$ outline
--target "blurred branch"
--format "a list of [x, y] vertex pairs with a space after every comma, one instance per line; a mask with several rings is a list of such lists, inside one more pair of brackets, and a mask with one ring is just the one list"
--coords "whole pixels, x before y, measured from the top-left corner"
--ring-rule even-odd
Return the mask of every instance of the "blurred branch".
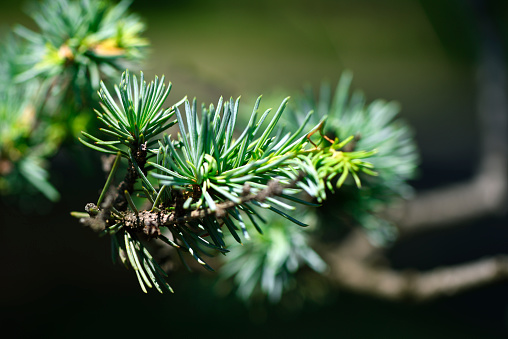
[[[507, 89], [503, 54], [501, 50], [501, 40], [482, 2], [476, 0], [474, 11], [476, 16], [480, 41], [480, 50], [477, 71], [477, 108], [481, 139], [481, 156], [476, 174], [470, 181], [421, 193], [414, 199], [394, 207], [388, 213], [388, 217], [398, 224], [403, 235], [442, 227], [446, 225], [458, 225], [464, 221], [505, 210], [508, 166], [507, 161], [508, 148]], [[376, 264], [372, 261], [379, 250], [373, 247], [362, 232], [354, 231], [338, 247], [324, 254], [331, 268], [330, 278], [342, 287], [358, 292], [392, 300], [408, 300], [422, 302], [442, 296], [454, 294], [502, 280], [508, 280], [508, 256], [502, 255], [479, 259], [453, 266], [438, 267], [428, 271], [407, 270], [397, 271], [385, 265]]]
[[389, 218], [397, 223], [400, 227], [401, 235], [419, 231], [426, 231], [446, 225], [453, 225], [485, 215], [502, 211], [504, 209], [507, 184], [506, 179], [506, 158], [497, 155], [489, 154], [482, 162], [482, 168], [474, 178], [468, 182], [438, 189], [418, 195], [416, 198], [393, 208], [389, 212]]
[[360, 231], [353, 231], [349, 236], [339, 247], [323, 254], [331, 269], [329, 276], [340, 287], [357, 292], [391, 300], [424, 302], [438, 297], [451, 295], [471, 289], [503, 280], [508, 280], [508, 256], [503, 255], [481, 259], [454, 266], [440, 267], [425, 272], [410, 270], [398, 271], [388, 267], [379, 266], [372, 263], [372, 257], [377, 251]]
[[480, 43], [477, 73], [477, 108], [481, 139], [481, 156], [477, 173], [470, 181], [420, 194], [414, 199], [398, 206], [389, 211], [389, 217], [401, 226], [401, 233], [405, 233], [441, 227], [445, 224], [451, 225], [485, 215], [504, 211], [506, 200], [507, 180], [506, 176], [508, 172], [507, 160], [508, 136], [507, 101], [506, 68], [504, 64], [504, 55], [501, 50], [501, 40], [482, 2], [475, 2], [474, 12], [476, 13]]

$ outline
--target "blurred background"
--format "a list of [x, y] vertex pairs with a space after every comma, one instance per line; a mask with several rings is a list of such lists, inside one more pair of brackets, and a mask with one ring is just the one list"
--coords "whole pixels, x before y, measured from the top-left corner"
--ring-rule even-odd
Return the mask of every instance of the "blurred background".
[[[299, 91], [307, 84], [317, 88], [324, 80], [334, 85], [345, 68], [354, 72], [353, 88], [362, 88], [369, 100], [380, 98], [399, 101], [402, 106], [402, 117], [414, 127], [422, 158], [419, 178], [412, 183], [418, 192], [469, 179], [477, 168], [480, 150], [476, 103], [477, 37], [474, 31], [474, 13], [461, 1], [392, 0], [376, 1], [289, 0], [245, 2], [226, 0], [212, 2], [196, 0], [180, 1], [145, 0], [134, 2], [131, 8], [143, 17], [148, 27], [145, 35], [151, 42], [150, 56], [143, 68], [147, 78], [163, 74], [174, 84], [169, 101], [174, 103], [186, 95], [204, 103], [216, 102], [221, 95], [227, 98], [241, 95], [243, 104], [253, 102], [257, 96], [280, 97]], [[393, 303], [340, 290], [331, 290], [326, 299], [306, 304], [301, 309], [289, 310], [277, 306], [248, 308], [232, 296], [218, 296], [214, 291], [214, 274], [178, 272], [169, 277], [175, 295], [142, 294], [132, 273], [111, 263], [109, 241], [84, 228], [69, 215], [69, 211], [81, 211], [86, 203], [95, 200], [104, 180], [97, 157], [84, 172], [79, 169], [73, 152], [85, 147], [63, 149], [52, 161], [52, 179], [64, 198], [57, 204], [42, 201], [36, 210], [22, 210], [5, 200], [0, 204], [0, 312], [0, 322], [12, 331], [9, 337], [67, 338], [148, 335], [222, 336], [239, 335], [243, 337], [285, 336], [404, 338], [499, 338], [508, 336], [508, 283], [504, 282], [424, 304]], [[429, 269], [443, 265], [450, 265], [508, 251], [507, 220], [502, 214], [465, 222], [459, 227], [436, 230], [405, 239], [388, 251], [393, 268]], [[16, 23], [35, 27], [23, 11], [23, 3], [10, 1], [0, 3], [0, 30], [5, 32]], [[505, 46], [507, 41], [508, 2], [488, 1], [491, 18]]]

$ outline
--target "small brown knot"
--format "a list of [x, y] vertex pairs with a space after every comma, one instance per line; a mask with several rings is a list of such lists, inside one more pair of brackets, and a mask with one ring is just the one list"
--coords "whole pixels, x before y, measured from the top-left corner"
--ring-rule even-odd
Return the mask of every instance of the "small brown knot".
[[87, 203], [85, 206], [85, 211], [92, 217], [93, 217], [97, 216], [100, 211], [98, 207], [93, 203]]

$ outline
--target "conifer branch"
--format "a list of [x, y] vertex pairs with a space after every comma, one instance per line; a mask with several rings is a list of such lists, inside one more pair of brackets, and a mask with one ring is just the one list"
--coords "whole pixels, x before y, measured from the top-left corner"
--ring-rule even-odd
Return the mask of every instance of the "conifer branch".
[[[340, 189], [347, 180], [352, 180], [356, 186], [361, 187], [360, 175], [377, 175], [367, 160], [377, 152], [364, 150], [346, 151], [345, 147], [353, 138], [331, 139], [322, 133], [324, 120], [305, 133], [305, 122], [293, 133], [282, 134], [282, 129], [274, 134], [279, 120], [287, 105], [288, 99], [284, 100], [266, 127], [262, 127], [271, 110], [267, 110], [257, 119], [260, 102], [258, 98], [247, 126], [238, 139], [234, 138], [239, 102], [219, 100], [217, 107], [203, 108], [199, 119], [196, 101], [190, 102], [186, 99], [166, 109], [162, 106], [171, 86], [166, 87], [163, 78], [147, 84], [141, 75], [139, 82], [126, 71], [122, 76], [120, 86], [115, 87], [120, 106], [114, 101], [105, 85], [101, 84], [102, 111], [96, 111], [98, 119], [106, 126], [101, 130], [114, 140], [103, 140], [85, 132], [82, 134], [93, 143], [80, 139], [83, 144], [95, 150], [108, 154], [115, 153], [126, 160], [128, 165], [126, 176], [114, 192], [110, 192], [108, 196], [115, 195], [111, 206], [86, 205], [90, 220], [84, 219], [84, 223], [113, 237], [114, 251], [129, 253], [127, 262], [135, 269], [142, 290], [159, 282], [156, 278], [148, 280], [146, 276], [155, 277], [155, 270], [142, 268], [136, 251], [146, 251], [138, 236], [157, 238], [181, 251], [190, 253], [198, 263], [211, 270], [210, 266], [201, 258], [202, 247], [208, 247], [223, 253], [227, 252], [222, 229], [224, 225], [237, 241], [241, 241], [236, 231], [240, 230], [245, 238], [249, 236], [243, 216], [247, 217], [261, 233], [257, 220], [264, 222], [258, 210], [266, 209], [300, 226], [307, 225], [283, 210], [296, 209], [286, 201], [308, 205], [297, 193], [305, 192], [319, 201], [325, 200], [328, 190]], [[168, 120], [174, 115], [177, 119], [180, 131], [176, 140], [167, 135], [157, 135], [177, 122]], [[152, 205], [151, 210], [139, 210], [131, 198], [136, 193]], [[316, 143], [310, 139], [318, 131], [320, 136]], [[185, 119], [179, 107], [182, 103], [185, 110]], [[159, 149], [147, 148], [158, 143]], [[106, 184], [110, 183], [111, 173]]]

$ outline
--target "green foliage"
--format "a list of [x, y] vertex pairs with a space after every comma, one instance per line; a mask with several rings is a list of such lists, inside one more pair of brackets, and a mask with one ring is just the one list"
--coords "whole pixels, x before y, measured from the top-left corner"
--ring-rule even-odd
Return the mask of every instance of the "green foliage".
[[[298, 137], [305, 124], [301, 126], [299, 131], [283, 135], [280, 130], [275, 136], [270, 137], [288, 102], [284, 100], [266, 128], [262, 130], [261, 125], [271, 111], [267, 109], [257, 121], [257, 116], [260, 98], [258, 98], [247, 126], [236, 140], [233, 135], [240, 100], [227, 102], [223, 105], [220, 99], [216, 111], [213, 105], [208, 110], [203, 106], [201, 123], [198, 118], [195, 99], [192, 105], [186, 100], [185, 104], [188, 132], [180, 122], [180, 135], [174, 146], [170, 137], [165, 137], [159, 150], [157, 164], [153, 164], [160, 172], [153, 175], [159, 179], [161, 184], [180, 189], [184, 195], [193, 195], [189, 188], [199, 186], [197, 202], [189, 198], [188, 203], [190, 208], [209, 207], [212, 211], [216, 210], [215, 201], [229, 200], [239, 205], [228, 211], [236, 216], [243, 223], [240, 210], [247, 212], [254, 209], [250, 202], [242, 204], [241, 199], [245, 185], [249, 185], [249, 191], [255, 194], [268, 188], [268, 182], [273, 178], [277, 178], [281, 184], [288, 184], [293, 180], [297, 181], [296, 186], [304, 189], [312, 196], [323, 197], [324, 186], [338, 173], [348, 174], [350, 167], [354, 166], [350, 173], [357, 177], [357, 172], [368, 169], [371, 165], [361, 160], [373, 154], [368, 152], [350, 153], [345, 156], [343, 152], [338, 151], [343, 145], [335, 143], [329, 146], [317, 148], [308, 143], [305, 134]], [[275, 197], [267, 197], [265, 205], [253, 202], [258, 207], [267, 208], [292, 220], [290, 216], [277, 208], [294, 209]], [[177, 106], [175, 108], [179, 122], [184, 121]], [[306, 177], [298, 179], [301, 170], [306, 173]], [[288, 195], [283, 193], [281, 197], [291, 199]], [[302, 202], [294, 197], [293, 201]], [[257, 216], [252, 212], [247, 214]], [[221, 116], [222, 105], [224, 110]]]
[[29, 191], [31, 185], [53, 201], [59, 199], [59, 194], [48, 181], [49, 174], [46, 170], [47, 164], [46, 158], [54, 153], [62, 139], [64, 133], [60, 127], [45, 119], [38, 120], [36, 109], [38, 85], [37, 81], [21, 86], [13, 83], [13, 78], [17, 72], [17, 56], [22, 48], [13, 36], [8, 36], [8, 43], [3, 45], [0, 52], [0, 77], [5, 80], [0, 87], [0, 192], [11, 195]]
[[[89, 216], [82, 221], [113, 235], [113, 251], [133, 267], [143, 289], [160, 283], [155, 262], [146, 255], [147, 250], [136, 234], [143, 233], [149, 238], [157, 238], [177, 249], [178, 253], [187, 252], [200, 264], [211, 271], [211, 267], [202, 258], [211, 251], [228, 253], [222, 228], [226, 228], [236, 241], [242, 242], [238, 230], [248, 239], [247, 221], [261, 233], [262, 210], [267, 210], [301, 226], [306, 225], [289, 214], [296, 209], [292, 204], [314, 205], [298, 197], [303, 191], [321, 201], [326, 197], [326, 187], [333, 189], [332, 180], [338, 175], [335, 185], [339, 189], [350, 175], [360, 187], [360, 172], [374, 176], [371, 164], [365, 160], [373, 155], [376, 151], [362, 151], [347, 152], [343, 150], [349, 141], [330, 140], [321, 136], [322, 122], [312, 129], [305, 130], [306, 122], [293, 133], [285, 133], [276, 127], [288, 103], [286, 98], [265, 127], [263, 123], [270, 115], [271, 109], [266, 110], [258, 119], [260, 97], [256, 102], [248, 123], [238, 138], [234, 136], [240, 100], [219, 101], [217, 105], [202, 106], [199, 118], [196, 100], [191, 103], [186, 99], [167, 109], [161, 107], [166, 94], [163, 83], [157, 81], [148, 85], [125, 72], [119, 86], [114, 88], [122, 105], [117, 106], [105, 86], [100, 87], [104, 113], [97, 112], [99, 120], [108, 127], [101, 130], [115, 140], [107, 141], [83, 132], [93, 143], [82, 141], [85, 145], [104, 153], [116, 153], [128, 162], [128, 173], [117, 189], [118, 194], [88, 209]], [[174, 112], [177, 118], [179, 130], [176, 140], [167, 135], [158, 138], [156, 134], [172, 124], [167, 122]], [[149, 210], [138, 209], [132, 199], [133, 193], [146, 200], [143, 206], [152, 206]], [[103, 192], [108, 192], [110, 182], [109, 178]], [[149, 148], [157, 140], [159, 148]], [[184, 105], [184, 116], [180, 110], [179, 105]], [[313, 113], [309, 113], [305, 120], [309, 120]]]
[[[254, 234], [253, 239], [243, 244], [234, 243], [230, 246], [230, 250], [220, 271], [220, 276], [223, 280], [232, 278], [237, 288], [237, 295], [242, 299], [247, 301], [256, 297], [261, 299], [266, 295], [269, 301], [274, 303], [279, 301], [283, 293], [296, 286], [295, 275], [302, 267], [307, 266], [319, 273], [325, 273], [327, 265], [310, 246], [307, 229], [295, 227], [279, 216], [270, 216], [265, 213], [264, 217], [270, 221], [262, 234]], [[307, 214], [301, 211], [295, 213], [303, 218]]]
[[343, 140], [352, 135], [356, 136], [355, 148], [362, 149], [369, 149], [376, 148], [379, 152], [371, 158], [375, 166], [379, 176], [370, 180], [384, 186], [387, 191], [392, 191], [395, 195], [406, 197], [411, 193], [411, 187], [407, 184], [407, 180], [414, 178], [419, 159], [417, 149], [411, 129], [403, 120], [396, 118], [400, 110], [399, 104], [395, 102], [389, 102], [379, 99], [367, 103], [365, 96], [360, 90], [350, 94], [350, 87], [352, 80], [352, 73], [346, 70], [341, 77], [333, 96], [329, 85], [322, 85], [318, 100], [315, 100], [312, 91], [308, 88], [303, 96], [299, 98], [292, 116], [300, 121], [308, 109], [316, 110], [318, 116], [322, 114], [328, 115], [325, 133]]
[[[68, 92], [73, 92], [75, 101], [81, 105], [83, 98], [88, 98], [98, 88], [100, 79], [110, 79], [118, 75], [118, 71], [127, 67], [126, 62], [138, 60], [142, 57], [142, 51], [148, 42], [139, 36], [144, 30], [144, 26], [136, 15], [127, 12], [131, 1], [125, 1], [115, 4], [102, 0], [47, 0], [33, 7], [32, 17], [41, 32], [34, 32], [22, 26], [16, 27], [15, 32], [27, 41], [27, 51], [19, 57], [26, 70], [16, 76], [16, 81], [21, 82], [28, 81], [36, 77], [42, 79], [53, 93], [61, 94], [61, 99], [69, 100]], [[84, 102], [89, 105], [90, 100]]]
[[147, 41], [140, 36], [145, 27], [136, 16], [127, 12], [131, 1], [122, 1], [116, 4], [100, 0], [46, 0], [34, 5], [31, 15], [39, 31], [33, 31], [21, 26], [14, 28], [15, 34], [6, 36], [0, 56], [0, 179], [0, 194], [12, 196], [30, 194], [37, 189], [53, 202], [59, 198], [59, 194], [49, 181], [48, 165], [50, 159], [66, 140], [70, 141], [69, 136], [83, 129], [90, 121], [95, 94], [101, 78], [107, 81], [118, 76], [128, 63], [141, 60]]
[[303, 96], [297, 98], [297, 103], [290, 110], [287, 121], [288, 125], [294, 125], [303, 120], [307, 110], [314, 109], [318, 114], [328, 114], [328, 120], [325, 129], [327, 135], [343, 140], [351, 135], [355, 136], [354, 140], [349, 144], [350, 150], [375, 148], [379, 151], [369, 159], [375, 167], [378, 174], [365, 179], [362, 190], [346, 189], [334, 196], [333, 201], [338, 206], [337, 213], [341, 215], [352, 217], [355, 223], [364, 227], [374, 242], [378, 244], [386, 244], [393, 240], [396, 235], [396, 230], [393, 225], [379, 217], [377, 213], [383, 210], [389, 204], [397, 199], [410, 197], [412, 189], [406, 182], [415, 176], [419, 158], [417, 149], [412, 132], [406, 123], [397, 117], [399, 110], [399, 105], [394, 102], [388, 102], [378, 99], [368, 104], [363, 93], [359, 91], [350, 94], [350, 87], [352, 79], [352, 73], [347, 71], [342, 75], [334, 94], [329, 85], [322, 85], [317, 101], [311, 89], [307, 89]]
[[[139, 79], [125, 71], [112, 97], [108, 88], [119, 72], [144, 57], [147, 41], [141, 37], [144, 27], [138, 17], [128, 12], [129, 0], [114, 4], [104, 0], [46, 0], [33, 7], [32, 16], [39, 30], [33, 31], [21, 26], [15, 28], [16, 35], [8, 37], [0, 53], [0, 137], [0, 193], [13, 195], [37, 190], [54, 202], [60, 195], [49, 182], [48, 161], [75, 130], [97, 130], [89, 118], [98, 96], [101, 102], [96, 112], [104, 139], [85, 132], [80, 142], [94, 150], [116, 157], [97, 204], [86, 204], [85, 213], [73, 212], [88, 226], [111, 238], [113, 262], [118, 260], [135, 272], [142, 290], [172, 291], [151, 249], [155, 245], [172, 247], [181, 258], [190, 257], [207, 269], [212, 270], [203, 257], [220, 253], [225, 255], [224, 276], [238, 283], [238, 295], [245, 299], [265, 294], [271, 302], [279, 301], [283, 292], [294, 285], [293, 275], [304, 266], [321, 273], [327, 267], [310, 245], [309, 233], [295, 226], [318, 225], [315, 207], [327, 200], [334, 204], [334, 212], [367, 229], [377, 243], [388, 242], [394, 235], [392, 226], [375, 214], [395, 198], [407, 196], [410, 191], [406, 181], [413, 176], [417, 160], [416, 148], [406, 125], [396, 118], [398, 105], [377, 100], [368, 105], [361, 93], [348, 94], [352, 76], [345, 72], [332, 99], [330, 86], [323, 86], [316, 102], [310, 90], [292, 106], [285, 98], [273, 115], [270, 108], [260, 112], [261, 96], [257, 99], [245, 127], [238, 131], [240, 99], [219, 100], [217, 104], [198, 108], [197, 101], [184, 99], [169, 107], [163, 108], [172, 84], [166, 85], [164, 77], [147, 83], [142, 72]], [[127, 166], [125, 177], [114, 187], [115, 175], [122, 166]], [[171, 135], [162, 134], [178, 122], [178, 130]], [[286, 130], [280, 124], [288, 114]], [[318, 228], [326, 235], [330, 225]]]
[[[376, 100], [368, 105], [362, 92], [356, 92], [350, 97], [349, 90], [353, 74], [344, 72], [333, 96], [330, 86], [322, 85], [317, 102], [311, 89], [296, 98], [296, 104], [289, 106], [284, 123], [289, 130], [296, 130], [309, 119], [307, 112], [312, 110], [316, 113], [310, 117], [311, 124], [319, 124], [321, 117], [327, 116], [326, 123], [322, 129], [323, 133], [341, 143], [338, 148], [346, 149], [351, 152], [340, 152], [338, 157], [325, 156], [318, 159], [329, 166], [317, 166], [322, 171], [331, 171], [322, 174], [327, 180], [327, 186], [320, 186], [320, 192], [329, 199], [326, 207], [333, 212], [319, 226], [317, 210], [309, 208], [299, 210], [299, 215], [304, 215], [325, 241], [341, 227], [349, 229], [352, 225], [359, 225], [365, 229], [374, 243], [384, 246], [395, 238], [396, 232], [394, 225], [376, 215], [395, 199], [406, 197], [412, 191], [406, 181], [414, 176], [418, 160], [418, 155], [411, 131], [405, 123], [396, 118], [400, 107], [395, 103]], [[265, 232], [262, 239], [239, 246], [235, 246], [232, 254], [224, 258], [224, 269], [220, 272], [223, 280], [232, 277], [233, 282], [237, 285], [237, 293], [243, 300], [249, 300], [263, 294], [272, 302], [278, 301], [283, 291], [289, 290], [292, 286], [289, 272], [293, 272], [305, 265], [291, 265], [292, 269], [286, 266], [298, 259], [316, 271], [322, 271], [317, 259], [310, 263], [309, 259], [317, 256], [310, 246], [310, 233], [295, 231], [292, 224], [265, 214], [266, 223], [273, 232]], [[370, 174], [377, 174], [364, 177], [361, 181], [361, 189], [356, 165], [364, 153], [363, 149], [377, 149], [378, 152], [369, 154], [369, 162], [374, 165], [377, 173], [369, 173], [370, 166], [363, 170]], [[335, 184], [343, 188], [336, 192], [331, 184], [334, 177], [338, 177]], [[338, 160], [344, 157], [350, 158], [342, 163]], [[297, 243], [292, 237], [299, 236]], [[359, 160], [353, 158], [360, 156]]]
[[[96, 111], [97, 117], [107, 128], [101, 128], [102, 132], [116, 138], [116, 141], [110, 142], [98, 140], [87, 133], [82, 134], [95, 141], [96, 146], [92, 147], [97, 150], [112, 154], [120, 152], [129, 159], [128, 153], [119, 149], [116, 145], [126, 145], [131, 152], [135, 152], [141, 144], [151, 140], [157, 134], [173, 125], [175, 121], [167, 122], [174, 114], [174, 108], [160, 110], [171, 89], [171, 84], [166, 88], [164, 77], [160, 80], [156, 77], [155, 81], [148, 84], [144, 81], [143, 72], [138, 85], [136, 76], [130, 77], [128, 70], [123, 74], [119, 87], [115, 85], [115, 89], [120, 103], [120, 108], [115, 102], [102, 81], [99, 95], [102, 101], [101, 106], [104, 112]], [[89, 146], [92, 146], [81, 139], [79, 140]]]
[[54, 152], [54, 144], [59, 141], [57, 128], [36, 126], [34, 118], [35, 110], [21, 88], [13, 87], [0, 93], [0, 120], [2, 124], [0, 128], [0, 190], [6, 194], [15, 194], [26, 189], [25, 183], [30, 183], [52, 201], [59, 199], [59, 194], [47, 181], [49, 175], [45, 168], [46, 164], [45, 156]]
[[[349, 95], [350, 73], [344, 74], [332, 99], [330, 87], [323, 86], [317, 103], [309, 91], [288, 108], [289, 98], [284, 99], [273, 115], [270, 109], [260, 111], [261, 97], [257, 99], [245, 127], [238, 132], [239, 99], [219, 100], [217, 105], [202, 106], [199, 113], [196, 99], [190, 101], [186, 98], [167, 108], [163, 107], [171, 88], [162, 77], [149, 82], [125, 72], [115, 89], [116, 99], [109, 92], [108, 85], [126, 65], [140, 60], [148, 43], [140, 36], [145, 27], [136, 16], [128, 13], [129, 0], [115, 4], [99, 0], [46, 0], [34, 6], [32, 13], [38, 32], [19, 26], [15, 30], [16, 36], [9, 36], [0, 56], [0, 134], [0, 189], [3, 194], [16, 194], [32, 186], [53, 201], [60, 196], [48, 180], [48, 162], [72, 131], [97, 128], [88, 121], [98, 92], [101, 103], [96, 112], [104, 139], [85, 132], [80, 142], [94, 150], [116, 157], [97, 203], [85, 206], [86, 213], [72, 213], [94, 229], [111, 238], [113, 260], [133, 269], [143, 290], [173, 291], [146, 241], [173, 248], [183, 260], [187, 255], [207, 269], [212, 270], [203, 257], [219, 253], [228, 254], [231, 243], [235, 252], [225, 264], [224, 274], [239, 284], [238, 294], [245, 299], [258, 294], [267, 294], [270, 301], [277, 301], [293, 282], [292, 274], [305, 265], [321, 273], [326, 266], [310, 245], [309, 233], [294, 226], [318, 225], [313, 208], [331, 197], [332, 203], [339, 203], [336, 212], [365, 227], [378, 243], [394, 237], [389, 223], [377, 217], [376, 213], [394, 198], [406, 196], [410, 190], [406, 182], [413, 174], [418, 159], [409, 129], [397, 119], [398, 105], [377, 100], [367, 106], [362, 94]], [[114, 188], [115, 176], [122, 164], [127, 166], [125, 177]], [[284, 112], [290, 110], [286, 129], [280, 127]], [[176, 136], [162, 134], [177, 123]]]

